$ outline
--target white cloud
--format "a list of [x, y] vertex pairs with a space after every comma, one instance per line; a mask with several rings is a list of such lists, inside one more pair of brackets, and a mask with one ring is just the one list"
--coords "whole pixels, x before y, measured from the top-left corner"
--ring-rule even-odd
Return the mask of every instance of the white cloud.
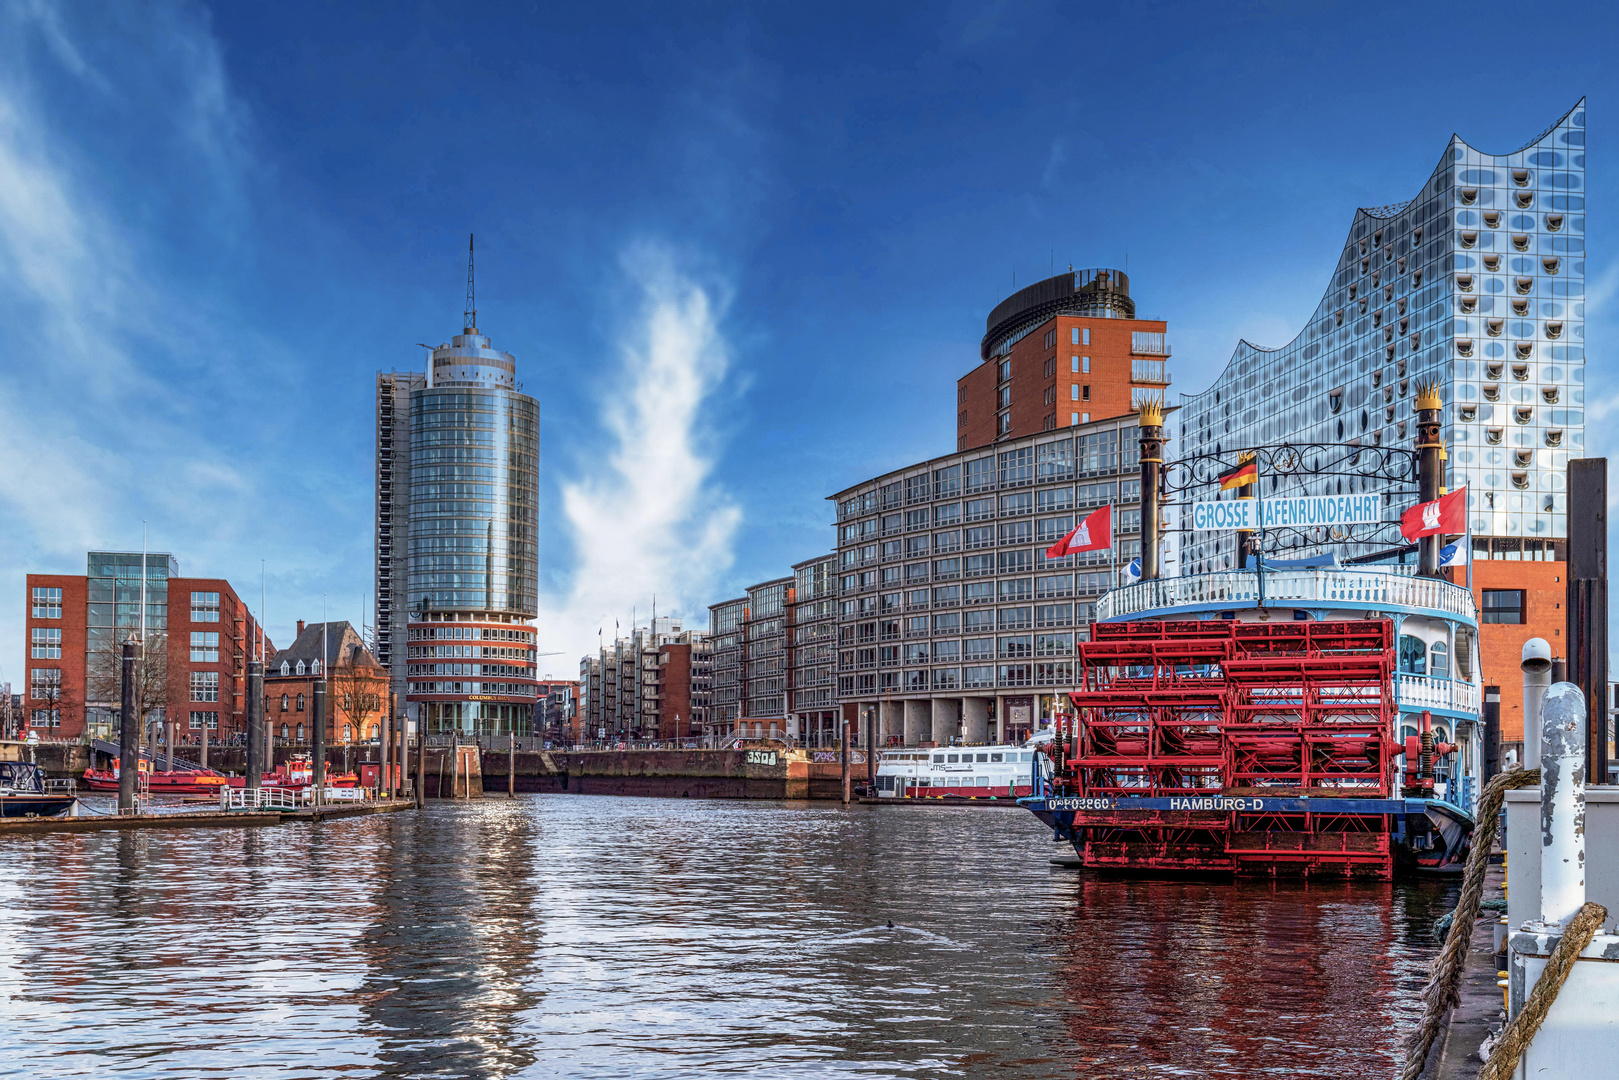
[[618, 368], [605, 382], [601, 416], [612, 442], [605, 460], [580, 456], [584, 468], [597, 459], [598, 468], [563, 486], [563, 504], [576, 557], [570, 594], [543, 606], [538, 623], [541, 642], [564, 651], [564, 670], [581, 653], [595, 650], [599, 628], [611, 639], [616, 618], [627, 633], [630, 613], [647, 616], [655, 593], [660, 612], [684, 614], [688, 628], [704, 629], [709, 588], [731, 566], [733, 537], [742, 517], [739, 509], [712, 481], [714, 424], [705, 407], [722, 384], [730, 358], [718, 324], [726, 298], [682, 270], [671, 253], [660, 245], [642, 244], [628, 251], [621, 263], [642, 294], [641, 310], [629, 337], [621, 344]]

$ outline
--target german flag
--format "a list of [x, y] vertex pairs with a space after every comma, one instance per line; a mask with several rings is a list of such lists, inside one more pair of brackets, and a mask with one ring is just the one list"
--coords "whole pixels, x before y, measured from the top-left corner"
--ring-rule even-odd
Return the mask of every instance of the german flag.
[[1257, 459], [1250, 457], [1231, 470], [1218, 476], [1218, 482], [1221, 490], [1228, 490], [1257, 483], [1258, 475]]

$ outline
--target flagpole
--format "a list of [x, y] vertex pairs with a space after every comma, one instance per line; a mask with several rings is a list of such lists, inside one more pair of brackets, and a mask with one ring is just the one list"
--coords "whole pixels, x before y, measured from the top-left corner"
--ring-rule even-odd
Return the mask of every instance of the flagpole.
[[[1466, 586], [1471, 595], [1473, 587], [1473, 561], [1474, 557], [1471, 540], [1471, 514], [1470, 505], [1466, 509], [1467, 514], [1465, 539], [1467, 563], [1466, 568]], [[1466, 499], [1470, 500], [1470, 491]]]
[[1258, 591], [1258, 604], [1261, 611], [1266, 608], [1264, 567], [1264, 548], [1265, 534], [1263, 512], [1262, 476], [1260, 470], [1260, 455], [1257, 448], [1254, 452], [1255, 476], [1255, 509], [1258, 516], [1256, 564]]

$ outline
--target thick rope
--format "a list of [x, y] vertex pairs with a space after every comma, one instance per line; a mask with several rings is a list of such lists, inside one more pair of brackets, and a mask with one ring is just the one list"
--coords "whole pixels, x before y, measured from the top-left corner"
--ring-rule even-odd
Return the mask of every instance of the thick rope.
[[1607, 917], [1606, 908], [1594, 902], [1587, 902], [1570, 921], [1523, 1007], [1503, 1032], [1479, 1075], [1479, 1080], [1507, 1080], [1516, 1072], [1521, 1056], [1536, 1034], [1579, 956], [1589, 944]]
[[1472, 844], [1464, 873], [1461, 893], [1445, 943], [1430, 969], [1429, 980], [1421, 995], [1424, 1008], [1421, 1022], [1407, 1044], [1407, 1056], [1398, 1080], [1415, 1080], [1421, 1074], [1429, 1052], [1446, 1015], [1459, 1001], [1459, 985], [1476, 918], [1479, 912], [1493, 837], [1507, 790], [1539, 785], [1540, 770], [1515, 769], [1495, 775], [1485, 787], [1480, 800]]

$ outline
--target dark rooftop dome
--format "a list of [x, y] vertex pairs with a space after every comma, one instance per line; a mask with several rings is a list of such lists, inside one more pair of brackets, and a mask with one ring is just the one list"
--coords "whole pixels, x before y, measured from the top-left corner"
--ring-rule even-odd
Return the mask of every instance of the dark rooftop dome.
[[986, 333], [981, 344], [981, 357], [986, 360], [1006, 350], [1026, 333], [1057, 315], [1088, 315], [1111, 318], [1135, 318], [1135, 306], [1130, 297], [1128, 275], [1116, 269], [1098, 268], [1063, 273], [1017, 291], [994, 308], [986, 322]]

